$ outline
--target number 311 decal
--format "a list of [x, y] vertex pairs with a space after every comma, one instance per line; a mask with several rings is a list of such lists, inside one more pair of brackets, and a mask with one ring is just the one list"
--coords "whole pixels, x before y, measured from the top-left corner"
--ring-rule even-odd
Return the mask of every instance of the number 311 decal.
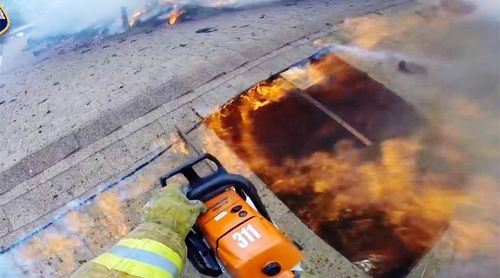
[[244, 248], [248, 247], [250, 242], [251, 243], [252, 243], [261, 238], [261, 237], [260, 233], [250, 224], [243, 228], [242, 228], [240, 232], [235, 232], [232, 236], [233, 239], [238, 242], [239, 247]]

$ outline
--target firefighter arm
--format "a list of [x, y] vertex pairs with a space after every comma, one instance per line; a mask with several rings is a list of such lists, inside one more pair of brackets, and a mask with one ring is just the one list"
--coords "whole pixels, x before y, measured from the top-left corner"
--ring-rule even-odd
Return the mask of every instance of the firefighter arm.
[[205, 206], [201, 202], [188, 200], [182, 192], [180, 185], [173, 184], [161, 189], [159, 193], [154, 195], [150, 201], [146, 204], [142, 223], [116, 244], [111, 249], [92, 260], [81, 266], [72, 276], [77, 278], [84, 277], [145, 277], [172, 278], [179, 275], [185, 263], [187, 251], [184, 240], [199, 214], [205, 210]]

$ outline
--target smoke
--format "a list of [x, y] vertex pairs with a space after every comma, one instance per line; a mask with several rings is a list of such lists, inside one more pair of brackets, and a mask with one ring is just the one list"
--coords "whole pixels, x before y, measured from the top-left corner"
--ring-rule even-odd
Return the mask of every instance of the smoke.
[[451, 14], [459, 14], [463, 15], [466, 14], [472, 16], [470, 17], [479, 18], [493, 20], [497, 21], [500, 20], [500, 7], [497, 0], [422, 0], [423, 4], [438, 6], [442, 8], [447, 12]]
[[34, 26], [28, 34], [33, 38], [37, 39], [47, 37], [51, 37], [63, 35], [69, 35], [83, 31], [89, 28], [98, 29], [103, 29], [109, 33], [123, 32], [122, 24], [121, 11], [122, 7], [125, 7], [129, 16], [139, 11], [146, 11], [151, 14], [156, 15], [160, 13], [167, 13], [171, 12], [173, 6], [182, 7], [189, 5], [191, 8], [196, 7], [241, 7], [275, 1], [271, 0], [161, 0], [110, 0], [106, 1], [94, 0], [83, 1], [57, 0], [48, 1], [42, 0], [30, 0], [26, 1], [12, 0], [7, 0], [5, 4], [11, 14], [15, 16], [13, 20], [17, 26], [13, 26], [14, 29], [23, 25]]
[[478, 13], [482, 15], [486, 16], [497, 21], [500, 21], [500, 3], [496, 0], [472, 0], [471, 3], [475, 5], [478, 9]]
[[[499, 251], [498, 244], [500, 229], [498, 218], [500, 208], [497, 201], [500, 196], [500, 176], [498, 170], [500, 163], [500, 128], [498, 124], [500, 99], [500, 35], [499, 31], [500, 11], [500, 2], [492, 0], [439, 0], [423, 2], [432, 6], [421, 6], [417, 13], [387, 16], [373, 15], [345, 20], [343, 38], [335, 38], [330, 41], [334, 49], [341, 53], [344, 59], [357, 66], [416, 106], [429, 121], [430, 125], [442, 134], [431, 134], [429, 143], [434, 145], [434, 152], [463, 157], [462, 167], [458, 169], [441, 169], [446, 172], [457, 171], [463, 176], [462, 185], [457, 187], [474, 201], [457, 208], [440, 245], [452, 251], [453, 261], [440, 270], [442, 275], [453, 278], [457, 266], [466, 266], [467, 271], [474, 269], [476, 275], [497, 276], [498, 266], [483, 268], [476, 262], [496, 260]], [[425, 73], [413, 74], [397, 69], [400, 60], [417, 63], [426, 69]], [[424, 164], [431, 169], [441, 168], [442, 164], [424, 160]], [[448, 146], [455, 146], [459, 153], [449, 153]], [[442, 140], [442, 144], [436, 144], [436, 139]]]
[[118, 0], [100, 1], [96, 0], [82, 1], [78, 1], [56, 0], [52, 1], [36, 0], [22, 1], [13, 0], [6, 3], [10, 11], [22, 20], [22, 23], [34, 26], [30, 34], [34, 38], [38, 38], [50, 36], [66, 35], [79, 32], [87, 28], [100, 28], [107, 27], [116, 31], [120, 26], [120, 9], [124, 6], [131, 10], [140, 9], [152, 1], [148, 0]]

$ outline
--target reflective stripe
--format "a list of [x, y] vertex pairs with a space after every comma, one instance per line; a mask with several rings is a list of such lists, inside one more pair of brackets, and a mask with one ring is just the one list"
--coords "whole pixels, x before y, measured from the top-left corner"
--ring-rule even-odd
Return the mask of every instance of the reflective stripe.
[[136, 249], [139, 249], [155, 253], [169, 260], [176, 266], [178, 271], [182, 271], [182, 261], [181, 257], [177, 253], [167, 246], [160, 242], [149, 239], [140, 239], [126, 238], [128, 239], [123, 239], [118, 242], [115, 246], [123, 246]]
[[124, 258], [130, 259], [151, 265], [171, 274], [175, 277], [177, 275], [178, 269], [175, 264], [166, 258], [154, 253], [147, 251], [139, 249], [132, 249], [128, 247], [122, 246], [115, 246], [108, 252], [118, 256]]
[[103, 265], [109, 269], [113, 269], [119, 271], [142, 278], [174, 278], [182, 269], [182, 259], [177, 253], [167, 246], [160, 242], [149, 239], [129, 239], [121, 240], [109, 251], [94, 259], [93, 262]]
[[144, 278], [175, 278], [173, 275], [163, 270], [145, 263], [140, 262], [130, 259], [123, 258], [110, 253], [104, 253], [99, 256], [91, 261], [104, 266], [111, 270], [115, 270], [123, 272], [137, 277]]

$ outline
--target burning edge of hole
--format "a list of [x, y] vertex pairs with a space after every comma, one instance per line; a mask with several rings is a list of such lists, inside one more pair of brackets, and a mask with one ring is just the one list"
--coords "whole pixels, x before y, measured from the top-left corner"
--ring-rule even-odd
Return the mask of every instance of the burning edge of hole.
[[[377, 84], [378, 88], [382, 88], [383, 93], [392, 94], [392, 101], [399, 102], [399, 106], [400, 110], [394, 110], [398, 113], [408, 113], [408, 115], [401, 115], [403, 123], [402, 126], [406, 125], [407, 129], [401, 128], [398, 130], [392, 132], [395, 134], [382, 135], [381, 137], [365, 136], [362, 135], [367, 133], [365, 129], [361, 132], [348, 123], [352, 120], [345, 121], [340, 117], [335, 114], [338, 118], [330, 117], [345, 128], [367, 146], [375, 145], [379, 149], [381, 143], [387, 140], [391, 140], [396, 138], [407, 139], [419, 129], [428, 124], [427, 120], [421, 116], [414, 106], [395, 93], [389, 90], [382, 84], [374, 80], [365, 73], [357, 69], [353, 66], [349, 64], [339, 57], [340, 60], [356, 71], [359, 72], [361, 77], [368, 79]], [[240, 99], [248, 96], [249, 92], [260, 86], [268, 85], [279, 78], [283, 78], [287, 81], [292, 83], [296, 88], [295, 84], [282, 75], [284, 73], [295, 68], [300, 69], [319, 62], [331, 55], [337, 55], [334, 47], [323, 47], [313, 54], [306, 58], [298, 61], [282, 71], [276, 74], [271, 75], [269, 78], [259, 82], [248, 90], [244, 91], [234, 98], [233, 98], [219, 108], [218, 112], [208, 116], [204, 120], [205, 125], [206, 125], [214, 130], [218, 137], [228, 145], [240, 159], [262, 179], [272, 189], [268, 180], [260, 173], [254, 169], [249, 161], [246, 162], [245, 153], [240, 153], [237, 148], [232, 146], [229, 138], [232, 136], [241, 137], [241, 131], [233, 131], [240, 134], [235, 135], [231, 129], [231, 128], [220, 132], [227, 132], [231, 134], [226, 138], [217, 132], [211, 124], [213, 117], [220, 117], [215, 115], [220, 113], [221, 119], [231, 114], [232, 106], [242, 105]], [[400, 273], [396, 275], [405, 275], [402, 273], [408, 273], [420, 260], [424, 256], [429, 252], [445, 231], [448, 224], [447, 222], [438, 232], [432, 235], [431, 245], [422, 252], [415, 256], [409, 261], [403, 264], [405, 265], [400, 269], [391, 270]], [[312, 98], [311, 94], [311, 90], [308, 86], [303, 89], [299, 88], [299, 94], [305, 94]], [[273, 190], [272, 191], [281, 198], [287, 194], [285, 193]], [[308, 225], [317, 235], [323, 237], [315, 229]], [[301, 218], [297, 211], [293, 212]], [[238, 108], [232, 112], [238, 113]], [[229, 124], [228, 127], [237, 128]], [[361, 138], [355, 134], [362, 134]], [[285, 203], [288, 207], [293, 210], [285, 201]], [[336, 246], [329, 243], [334, 249]], [[348, 127], [344, 126], [343, 123], [347, 124]], [[356, 263], [353, 259], [349, 261]], [[282, 99], [276, 101], [279, 102], [284, 100]], [[300, 113], [300, 109], [295, 112]], [[293, 195], [288, 197], [293, 199]], [[363, 129], [362, 124], [359, 128]], [[393, 121], [392, 119], [386, 121]], [[400, 244], [404, 244], [402, 241]]]

